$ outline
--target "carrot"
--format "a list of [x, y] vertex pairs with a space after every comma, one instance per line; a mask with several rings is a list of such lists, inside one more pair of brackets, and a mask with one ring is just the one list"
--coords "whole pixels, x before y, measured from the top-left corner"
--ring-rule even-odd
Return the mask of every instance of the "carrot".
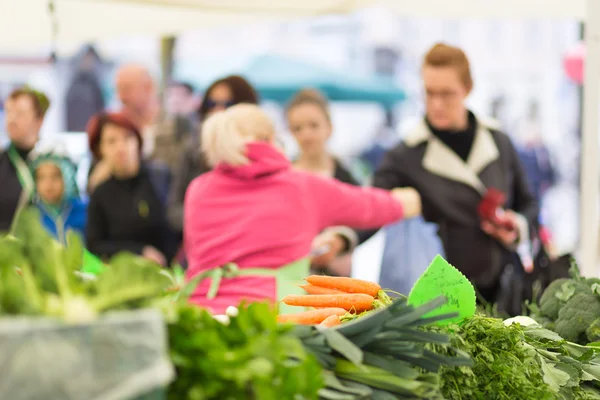
[[341, 290], [328, 288], [314, 285], [310, 284], [307, 284], [303, 285], [298, 285], [303, 289], [309, 294], [347, 294], [347, 292], [341, 291]]
[[372, 282], [346, 277], [334, 277], [328, 276], [312, 275], [305, 279], [310, 283], [310, 284], [327, 288], [340, 290], [347, 293], [363, 293], [371, 296], [376, 297], [381, 288], [378, 284]]
[[277, 319], [279, 323], [283, 323], [290, 322], [299, 324], [310, 325], [319, 324], [329, 317], [332, 316], [344, 316], [347, 312], [344, 308], [323, 308], [323, 309], [313, 310], [295, 314], [290, 314], [278, 315]]
[[341, 324], [341, 321], [339, 316], [335, 315], [331, 315], [322, 322], [319, 325], [323, 327], [331, 327], [336, 326]]
[[366, 294], [338, 294], [334, 295], [289, 295], [283, 298], [282, 300], [285, 304], [293, 306], [316, 307], [336, 307], [343, 308], [349, 311], [353, 311], [360, 312], [372, 309], [374, 306], [374, 297]]

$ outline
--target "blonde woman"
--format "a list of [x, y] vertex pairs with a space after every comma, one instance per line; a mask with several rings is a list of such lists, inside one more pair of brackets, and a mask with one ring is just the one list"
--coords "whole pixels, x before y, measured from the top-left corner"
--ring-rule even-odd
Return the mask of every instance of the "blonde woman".
[[289, 161], [274, 143], [275, 133], [273, 124], [257, 105], [239, 104], [209, 118], [205, 123], [202, 139], [202, 147], [213, 170], [195, 179], [187, 191], [184, 206], [184, 243], [189, 262], [187, 279], [210, 277], [213, 285], [203, 282], [192, 297], [192, 301], [222, 314], [229, 305], [236, 305], [241, 301], [276, 301], [284, 295], [298, 291], [296, 284], [308, 275], [310, 263], [308, 257], [314, 237], [326, 227], [340, 225], [362, 228], [376, 228], [403, 218], [409, 218], [419, 214], [421, 207], [419, 195], [413, 189], [384, 190], [372, 188], [361, 188], [293, 169]]

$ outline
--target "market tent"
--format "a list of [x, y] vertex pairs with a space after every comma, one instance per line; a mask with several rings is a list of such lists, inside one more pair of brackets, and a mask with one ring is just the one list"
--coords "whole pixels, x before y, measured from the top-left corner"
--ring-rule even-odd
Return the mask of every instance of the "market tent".
[[[383, 6], [402, 16], [414, 17], [467, 18], [558, 18], [583, 20], [586, 15], [586, 0], [454, 0], [301, 0], [145, 0], [0, 0], [0, 53], [21, 53], [49, 49], [55, 35], [60, 49], [69, 51], [88, 41], [117, 38], [135, 35], [161, 35], [174, 34], [203, 27], [247, 24], [256, 22], [322, 15], [347, 13], [373, 6]], [[50, 18], [49, 3], [54, 5], [54, 19]]]
[[313, 64], [273, 55], [263, 55], [255, 59], [243, 70], [243, 74], [258, 90], [262, 99], [283, 103], [288, 101], [298, 90], [309, 87], [321, 90], [331, 101], [356, 101], [375, 102], [389, 107], [406, 98], [404, 92], [390, 81], [382, 78], [368, 77], [327, 69]]
[[[338, 0], [311, 0], [282, 2], [278, 0], [254, 0], [250, 1], [230, 0], [90, 0], [0, 0], [0, 35], [3, 39], [0, 43], [0, 54], [31, 52], [50, 49], [55, 35], [59, 50], [70, 51], [89, 41], [121, 38], [126, 36], [145, 35], [169, 35], [200, 28], [215, 26], [233, 26], [265, 21], [273, 21], [327, 14], [336, 14], [349, 12], [369, 4], [371, 0], [342, 1]], [[53, 15], [49, 10], [49, 4], [53, 4]]]

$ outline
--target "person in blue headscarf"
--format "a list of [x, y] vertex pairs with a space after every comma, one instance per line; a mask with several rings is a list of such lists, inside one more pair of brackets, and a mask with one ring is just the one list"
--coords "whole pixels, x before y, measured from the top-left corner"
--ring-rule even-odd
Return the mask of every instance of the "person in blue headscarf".
[[76, 178], [77, 166], [67, 157], [51, 153], [46, 153], [38, 156], [31, 162], [31, 168], [35, 183], [34, 205], [40, 210], [44, 227], [61, 242], [65, 243], [67, 231], [72, 230], [80, 234], [82, 239], [85, 237], [85, 228], [87, 217], [87, 204], [80, 199]]

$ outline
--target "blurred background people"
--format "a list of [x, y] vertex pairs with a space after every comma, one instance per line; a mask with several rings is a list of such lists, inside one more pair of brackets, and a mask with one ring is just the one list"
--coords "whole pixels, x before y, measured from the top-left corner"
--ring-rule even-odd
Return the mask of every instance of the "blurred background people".
[[102, 63], [95, 49], [91, 46], [85, 46], [77, 57], [74, 63], [76, 68], [70, 83], [65, 97], [66, 105], [66, 129], [70, 132], [84, 132], [88, 121], [95, 114], [104, 110], [106, 105], [100, 79], [99, 68]]
[[539, 121], [539, 105], [535, 102], [530, 102], [527, 114], [524, 119], [518, 127], [516, 136], [518, 154], [522, 163], [529, 182], [530, 188], [538, 204], [542, 204], [543, 197], [556, 181], [555, 171], [552, 164], [549, 152], [543, 141], [543, 138]]
[[[322, 93], [314, 89], [303, 89], [297, 93], [288, 104], [286, 110], [287, 124], [290, 131], [298, 144], [299, 154], [293, 163], [294, 168], [298, 170], [312, 173], [323, 177], [335, 179], [342, 182], [357, 186], [358, 182], [339, 160], [330, 153], [327, 144], [333, 132], [331, 116], [327, 99]], [[316, 252], [325, 252], [312, 260], [313, 267], [327, 274], [349, 276], [351, 272], [351, 259], [349, 253], [358, 243], [359, 239], [357, 234], [354, 230], [344, 227], [333, 227], [325, 231], [324, 235], [319, 235], [313, 246]], [[345, 252], [346, 257], [336, 258]]]
[[108, 168], [108, 178], [95, 189], [90, 198], [86, 236], [88, 250], [104, 259], [111, 257], [122, 250], [138, 254], [163, 266], [170, 265], [176, 251], [176, 240], [167, 222], [166, 213], [166, 203], [170, 182], [170, 173], [166, 167], [142, 160], [143, 139], [139, 129], [124, 114], [114, 113], [103, 113], [94, 117], [90, 122], [88, 130], [90, 150], [96, 159]]
[[196, 93], [192, 84], [185, 82], [174, 81], [170, 83], [167, 89], [165, 102], [166, 112], [169, 117], [176, 119], [178, 123], [183, 124], [184, 121], [190, 124], [190, 128], [183, 126], [177, 127], [176, 131], [179, 133], [188, 131], [189, 132], [195, 131], [192, 127], [196, 126], [198, 119], [197, 111], [201, 102], [200, 98]]
[[83, 240], [85, 236], [85, 228], [87, 220], [87, 204], [80, 199], [76, 179], [77, 167], [68, 157], [50, 152], [38, 155], [34, 159], [31, 164], [31, 168], [35, 181], [36, 189], [35, 204], [40, 211], [43, 223], [46, 229], [62, 243], [66, 243], [66, 232], [71, 230], [79, 234]]
[[2, 185], [0, 192], [0, 232], [9, 230], [16, 213], [30, 202], [35, 191], [35, 184], [28, 165], [28, 158], [39, 139], [40, 130], [44, 121], [44, 117], [50, 106], [50, 101], [44, 93], [28, 88], [21, 88], [12, 92], [5, 103], [5, 116], [6, 128], [10, 141], [8, 148], [0, 153], [0, 181]]
[[201, 125], [204, 120], [215, 113], [222, 111], [234, 105], [242, 103], [259, 104], [259, 97], [255, 90], [245, 78], [236, 75], [232, 75], [216, 80], [206, 89], [204, 97], [197, 112], [200, 123], [199, 130], [190, 138], [179, 156], [178, 164], [174, 171], [173, 182], [169, 196], [168, 209], [169, 222], [175, 231], [182, 235], [183, 229], [183, 204], [187, 188], [194, 178], [210, 170], [200, 150]]

